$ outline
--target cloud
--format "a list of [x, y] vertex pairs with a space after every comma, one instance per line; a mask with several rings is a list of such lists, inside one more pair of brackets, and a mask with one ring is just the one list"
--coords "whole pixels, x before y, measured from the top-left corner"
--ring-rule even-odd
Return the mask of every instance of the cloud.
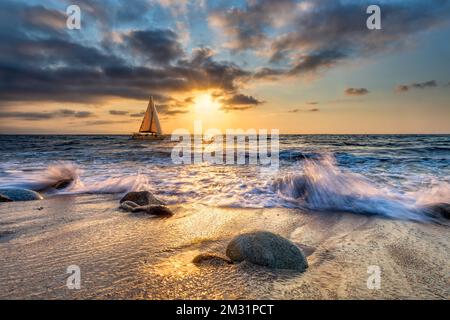
[[275, 80], [280, 76], [284, 76], [287, 72], [287, 70], [278, 68], [279, 69], [274, 68], [264, 67], [256, 70], [253, 75], [253, 78], [258, 79], [264, 79]]
[[407, 85], [400, 85], [396, 86], [395, 91], [399, 93], [406, 92], [410, 91], [410, 89], [421, 89], [434, 88], [438, 86], [437, 81], [433, 80], [430, 80], [430, 81], [415, 83], [414, 83]]
[[130, 113], [128, 111], [120, 110], [109, 110], [109, 114], [114, 115], [126, 115]]
[[156, 29], [154, 30], [135, 30], [123, 36], [125, 43], [132, 48], [134, 52], [138, 54], [144, 58], [160, 64], [166, 64], [174, 60], [183, 56], [184, 52], [181, 45], [178, 41], [178, 36], [171, 29]]
[[145, 112], [141, 112], [137, 113], [134, 113], [130, 114], [130, 117], [134, 117], [141, 118], [145, 115]]
[[360, 96], [367, 95], [369, 92], [369, 90], [365, 88], [348, 88], [345, 90], [345, 94], [349, 96]]
[[236, 93], [231, 96], [220, 99], [221, 105], [222, 103], [221, 109], [227, 111], [236, 110], [234, 111], [242, 110], [246, 110], [257, 106], [264, 103], [264, 101], [261, 101], [252, 96], [239, 93]]
[[440, 26], [450, 18], [450, 2], [441, 0], [400, 2], [402, 1], [382, 2], [382, 32], [376, 32], [366, 29], [366, 8], [373, 2], [367, 1], [343, 1], [327, 0], [305, 1], [283, 1], [253, 0], [244, 5], [225, 10], [221, 7], [211, 12], [209, 17], [210, 25], [218, 29], [229, 38], [228, 47], [235, 51], [252, 50], [268, 57], [268, 63], [278, 64], [282, 67], [275, 68], [266, 66], [255, 72], [255, 78], [275, 78], [286, 75], [290, 76], [312, 73], [334, 67], [345, 61], [357, 58], [365, 58], [384, 51], [401, 48], [410, 43], [413, 36]]
[[298, 109], [298, 108], [296, 109], [292, 109], [288, 111], [288, 113], [292, 113], [307, 112], [318, 112], [321, 110], [318, 108], [302, 109]]
[[27, 112], [5, 111], [0, 111], [0, 117], [4, 119], [9, 118], [19, 119], [31, 121], [42, 120], [46, 120], [58, 118], [87, 118], [95, 116], [92, 112], [86, 111], [78, 111], [67, 109], [62, 109], [52, 112]]
[[170, 104], [163, 104], [157, 105], [157, 107], [158, 113], [169, 116], [171, 116], [179, 114], [184, 114], [189, 112], [186, 105], [184, 105], [178, 102]]
[[288, 14], [295, 6], [295, 1], [289, 0], [279, 0], [275, 1], [269, 0], [262, 0], [258, 1], [248, 1], [244, 8], [232, 7], [228, 9], [220, 8], [212, 11], [209, 16], [209, 24], [219, 30], [231, 39], [227, 44], [228, 47], [236, 51], [259, 48], [263, 47], [268, 39], [267, 29], [279, 23], [279, 17]]
[[302, 55], [288, 73], [289, 75], [301, 74], [318, 71], [320, 69], [325, 68], [329, 68], [334, 65], [340, 60], [346, 57], [345, 54], [335, 50], [325, 50], [319, 52], [307, 55]]
[[258, 105], [263, 103], [264, 102], [257, 99], [252, 96], [241, 94], [236, 94], [231, 97], [222, 100], [221, 102], [228, 105]]
[[[65, 27], [65, 14], [54, 1], [43, 1], [37, 6], [34, 1], [24, 2], [5, 0], [0, 2], [0, 107], [15, 102], [73, 102], [89, 104], [106, 102], [116, 97], [146, 101], [151, 94], [167, 115], [186, 112], [186, 108], [168, 99], [173, 96], [184, 96], [195, 90], [217, 91], [222, 99], [229, 100], [225, 107], [229, 110], [241, 110], [257, 106], [261, 98], [241, 95], [250, 81], [271, 80], [287, 77], [296, 77], [329, 69], [351, 60], [370, 56], [385, 50], [400, 48], [418, 34], [442, 25], [450, 16], [450, 1], [437, 0], [405, 2], [395, 1], [383, 3], [383, 32], [368, 31], [365, 25], [367, 1], [337, 1], [251, 0], [231, 6], [225, 2], [203, 4], [184, 1], [160, 0], [158, 6], [155, 1], [137, 0], [132, 3], [109, 0], [99, 2], [87, 0], [77, 0], [82, 10], [82, 30], [68, 31]], [[208, 30], [198, 31], [196, 21], [204, 19], [204, 14], [208, 14], [208, 23], [228, 38], [227, 46], [233, 54], [245, 51], [254, 61], [245, 65], [232, 61], [236, 57], [213, 42], [216, 52], [203, 44], [209, 42]], [[191, 27], [199, 37], [194, 41], [184, 42], [182, 31], [178, 26]], [[180, 23], [164, 10], [183, 15], [183, 20], [189, 16], [194, 24]], [[410, 84], [405, 90], [420, 88]]]
[[131, 119], [129, 120], [100, 120], [90, 121], [86, 121], [85, 124], [91, 126], [95, 126], [99, 125], [99, 126], [103, 125], [120, 124], [124, 124], [129, 123], [134, 121]]
[[[176, 33], [168, 29], [136, 30], [119, 33], [124, 42], [104, 41], [81, 41], [84, 37], [73, 37], [66, 32], [66, 28], [60, 32], [50, 32], [48, 26], [43, 27], [36, 22], [18, 23], [15, 16], [22, 17], [29, 11], [37, 10], [44, 16], [42, 6], [35, 6], [6, 1], [0, 4], [0, 106], [13, 102], [40, 101], [99, 103], [112, 97], [145, 100], [152, 94], [158, 103], [164, 103], [173, 93], [185, 93], [195, 90], [218, 90], [225, 93], [235, 92], [247, 81], [251, 78], [251, 73], [232, 62], [216, 60], [216, 52], [206, 47], [195, 48], [189, 53], [184, 51]], [[110, 13], [101, 11], [101, 7], [92, 2], [82, 1], [80, 6], [90, 15], [99, 14], [100, 19], [104, 15], [104, 23], [109, 23]]]

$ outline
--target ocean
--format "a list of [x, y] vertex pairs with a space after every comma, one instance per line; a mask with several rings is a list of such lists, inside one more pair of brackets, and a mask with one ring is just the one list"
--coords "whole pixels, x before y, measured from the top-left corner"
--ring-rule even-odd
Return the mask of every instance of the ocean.
[[[169, 204], [195, 203], [219, 207], [248, 208], [274, 208], [278, 207], [307, 209], [313, 212], [331, 210], [383, 216], [398, 219], [426, 220], [423, 210], [425, 205], [450, 202], [450, 135], [281, 135], [279, 139], [279, 169], [266, 171], [261, 165], [217, 165], [204, 162], [197, 164], [174, 164], [171, 157], [172, 150], [176, 143], [168, 137], [162, 141], [132, 141], [129, 136], [75, 136], [71, 135], [49, 136], [32, 135], [28, 136], [2, 135], [0, 139], [0, 187], [23, 187], [41, 191], [47, 197], [56, 197], [62, 194], [86, 194], [122, 193], [135, 190], [149, 190]], [[50, 187], [59, 181], [68, 179], [74, 180], [66, 189], [56, 190]]]

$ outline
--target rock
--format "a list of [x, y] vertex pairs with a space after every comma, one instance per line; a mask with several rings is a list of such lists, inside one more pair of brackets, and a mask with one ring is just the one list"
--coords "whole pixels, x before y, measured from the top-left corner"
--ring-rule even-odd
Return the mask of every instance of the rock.
[[6, 188], [4, 189], [0, 189], [0, 194], [4, 197], [8, 198], [13, 201], [25, 201], [42, 200], [43, 198], [40, 194], [34, 191], [26, 189], [16, 188]]
[[138, 207], [139, 205], [131, 201], [125, 201], [120, 204], [120, 208], [126, 211], [128, 211], [132, 212], [134, 208]]
[[0, 194], [0, 202], [9, 202], [14, 201], [9, 198]]
[[290, 241], [278, 235], [268, 232], [260, 231], [235, 236], [228, 245], [226, 251], [226, 255], [234, 262], [246, 261], [263, 266], [276, 269], [287, 269], [296, 270], [301, 272], [305, 271], [308, 266], [306, 258], [300, 248]]
[[193, 263], [198, 265], [201, 264], [219, 265], [230, 264], [233, 262], [226, 257], [212, 253], [203, 253], [198, 255], [192, 260]]
[[147, 214], [162, 216], [169, 216], [173, 215], [173, 212], [167, 207], [163, 205], [145, 205], [147, 206], [142, 206], [134, 207], [131, 212], [143, 212]]
[[67, 188], [73, 181], [73, 179], [69, 179], [67, 180], [63, 180], [59, 181], [51, 187], [53, 187], [55, 189], [59, 190]]
[[154, 205], [164, 205], [164, 203], [153, 196], [150, 192], [146, 191], [143, 191], [139, 192], [130, 192], [125, 195], [120, 201], [120, 203], [122, 203], [126, 201], [131, 201], [139, 205], [139, 206]]
[[450, 204], [448, 203], [439, 203], [435, 204], [429, 205], [425, 207], [425, 211], [432, 214], [434, 216], [440, 218], [450, 219]]

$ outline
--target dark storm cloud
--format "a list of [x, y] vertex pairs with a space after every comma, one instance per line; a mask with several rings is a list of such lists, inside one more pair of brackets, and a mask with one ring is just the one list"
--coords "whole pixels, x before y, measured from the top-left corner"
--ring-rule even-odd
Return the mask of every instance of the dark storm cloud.
[[177, 35], [171, 30], [156, 29], [158, 30], [142, 30], [133, 31], [124, 37], [126, 43], [136, 52], [143, 57], [157, 63], [166, 64], [176, 59], [181, 57], [184, 53], [180, 43], [179, 44]]
[[59, 118], [87, 118], [95, 116], [92, 112], [84, 111], [76, 111], [68, 109], [61, 109], [53, 112], [24, 112], [4, 111], [0, 111], [0, 118], [9, 118], [27, 120], [31, 121], [40, 120], [45, 120]]
[[[251, 77], [251, 73], [230, 62], [216, 60], [214, 52], [208, 48], [198, 48], [193, 50], [191, 54], [184, 52], [176, 34], [169, 30], [137, 30], [122, 33], [122, 44], [113, 41], [87, 42], [76, 42], [77, 38], [69, 36], [66, 29], [58, 31], [59, 15], [55, 11], [47, 10], [41, 6], [32, 6], [7, 1], [0, 3], [0, 68], [0, 106], [16, 101], [47, 101], [91, 103], [112, 97], [146, 100], [152, 94], [158, 103], [166, 103], [171, 93], [184, 93], [193, 90], [213, 89], [228, 93], [237, 91], [241, 85]], [[94, 2], [82, 1], [81, 5], [90, 14], [102, 9]], [[148, 57], [149, 63], [140, 64], [133, 61], [136, 55]], [[50, 32], [50, 26], [57, 28]], [[31, 12], [36, 14], [41, 18], [36, 18]]]
[[411, 89], [421, 89], [434, 88], [438, 86], [437, 81], [433, 80], [429, 80], [431, 81], [422, 82], [418, 82], [407, 85], [398, 85], [395, 89], [395, 91], [400, 93], [403, 92], [407, 92]]
[[349, 96], [360, 96], [367, 95], [369, 92], [369, 90], [365, 88], [348, 88], [345, 90], [345, 94]]

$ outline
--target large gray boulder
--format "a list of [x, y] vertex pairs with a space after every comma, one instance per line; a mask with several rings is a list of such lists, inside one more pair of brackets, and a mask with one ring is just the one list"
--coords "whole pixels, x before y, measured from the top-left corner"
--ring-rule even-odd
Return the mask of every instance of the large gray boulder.
[[140, 206], [153, 205], [164, 205], [164, 202], [160, 201], [160, 200], [153, 196], [153, 194], [147, 191], [143, 191], [139, 192], [130, 192], [125, 195], [120, 201], [120, 203], [122, 203], [126, 201], [130, 201], [135, 203]]
[[235, 237], [228, 245], [226, 249], [226, 255], [234, 262], [246, 261], [263, 266], [276, 269], [287, 269], [296, 270], [301, 272], [305, 271], [308, 266], [306, 258], [301, 249], [289, 240], [270, 232], [260, 231], [250, 233], [242, 234]]
[[34, 191], [26, 189], [16, 188], [3, 188], [5, 189], [0, 189], [0, 194], [4, 197], [8, 198], [13, 201], [27, 201], [42, 200], [43, 198], [40, 194]]

